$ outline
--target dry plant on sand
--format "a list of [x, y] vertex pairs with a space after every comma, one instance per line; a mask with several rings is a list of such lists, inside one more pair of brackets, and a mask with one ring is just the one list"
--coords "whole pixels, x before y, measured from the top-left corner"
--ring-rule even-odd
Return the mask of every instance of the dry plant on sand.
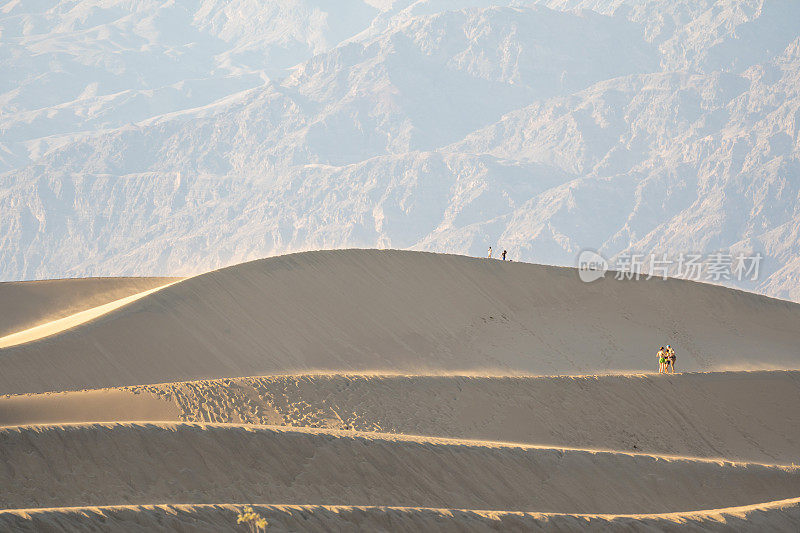
[[258, 533], [265, 532], [268, 524], [268, 521], [260, 515], [254, 511], [252, 507], [246, 506], [238, 515], [237, 520], [237, 524], [247, 524], [248, 530], [251, 533]]

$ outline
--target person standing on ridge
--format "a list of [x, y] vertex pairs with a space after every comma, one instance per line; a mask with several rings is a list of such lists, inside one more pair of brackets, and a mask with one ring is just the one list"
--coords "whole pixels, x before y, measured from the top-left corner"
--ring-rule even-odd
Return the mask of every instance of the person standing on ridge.
[[493, 247], [489, 246], [488, 251], [488, 258], [492, 258], [492, 248]]
[[660, 373], [664, 373], [665, 372], [666, 362], [666, 355], [665, 348], [662, 346], [658, 352], [657, 354], [659, 363], [659, 368], [658, 372]]
[[502, 260], [504, 261], [506, 260], [506, 256], [507, 252], [506, 250], [503, 250], [502, 255]]
[[670, 347], [672, 346], [668, 345], [666, 347], [666, 366], [665, 370], [668, 369], [671, 371], [669, 372], [675, 374], [675, 365], [676, 357], [675, 350]]

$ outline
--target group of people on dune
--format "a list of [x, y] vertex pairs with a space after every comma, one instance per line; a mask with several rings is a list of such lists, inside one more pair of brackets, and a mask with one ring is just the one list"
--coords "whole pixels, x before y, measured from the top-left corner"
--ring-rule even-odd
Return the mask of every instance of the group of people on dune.
[[[488, 258], [492, 259], [493, 250], [491, 246], [488, 249]], [[503, 250], [501, 256], [503, 261], [507, 260], [506, 259], [507, 251], [505, 250]]]
[[661, 347], [657, 354], [659, 362], [659, 373], [674, 373], [675, 371], [676, 354], [674, 349], [672, 349], [670, 345], [666, 345], [666, 347]]

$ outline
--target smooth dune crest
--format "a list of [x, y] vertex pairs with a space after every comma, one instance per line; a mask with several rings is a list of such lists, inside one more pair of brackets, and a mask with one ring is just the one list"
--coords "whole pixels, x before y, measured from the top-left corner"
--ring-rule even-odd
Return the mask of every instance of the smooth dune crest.
[[0, 282], [0, 338], [101, 305], [172, 282], [177, 281], [182, 278], [154, 277], [106, 277], [104, 278], [80, 278], [11, 282]]
[[0, 349], [27, 343], [46, 338], [79, 326], [91, 321], [136, 301], [177, 282], [174, 281], [106, 303], [57, 319], [40, 324], [24, 330], [0, 337]]
[[[401, 507], [285, 505], [254, 505], [254, 509], [268, 520], [272, 531], [305, 531], [326, 533], [332, 530], [382, 530], [390, 527], [394, 531], [414, 533], [420, 531], [451, 532], [472, 531], [477, 533], [502, 531], [527, 531], [536, 530], [605, 532], [611, 530], [699, 531], [718, 532], [737, 531], [759, 533], [765, 530], [793, 531], [800, 527], [800, 498], [739, 507], [678, 513], [639, 515], [592, 515]], [[66, 531], [82, 531], [100, 521], [111, 531], [135, 527], [153, 531], [181, 530], [190, 527], [192, 531], [213, 532], [229, 529], [232, 520], [245, 506], [226, 504], [196, 504], [192, 505], [149, 505], [27, 509], [0, 511], [0, 526], [20, 531], [40, 531], [46, 527]]]
[[251, 262], [197, 276], [158, 291], [105, 315], [102, 321], [89, 322], [44, 339], [0, 351], [5, 371], [0, 378], [0, 393], [43, 392], [197, 379], [314, 371], [355, 372], [375, 371], [428, 373], [492, 371], [503, 374], [573, 374], [652, 370], [658, 345], [671, 343], [678, 348], [680, 370], [711, 370], [744, 365], [750, 368], [800, 368], [798, 352], [800, 305], [712, 286], [678, 280], [581, 282], [572, 269], [428, 253], [385, 250], [342, 250], [301, 253]]
[[0, 426], [137, 420], [259, 424], [366, 431], [526, 443], [557, 447], [608, 449], [628, 452], [715, 458], [777, 464], [800, 464], [800, 413], [784, 407], [800, 402], [800, 371], [763, 371], [755, 372], [689, 373], [668, 376], [657, 375], [558, 377], [520, 377], [335, 375], [271, 376], [209, 380], [60, 393], [28, 394], [0, 397]]
[[[25, 465], [24, 471], [5, 469], [0, 473], [2, 485], [19, 487], [0, 496], [0, 508], [58, 507], [101, 505], [110, 500], [125, 504], [152, 502], [197, 503], [267, 501], [304, 502], [311, 505], [343, 500], [361, 505], [431, 507], [604, 514], [662, 513], [697, 508], [723, 508], [791, 498], [800, 491], [800, 468], [583, 450], [555, 449], [478, 441], [248, 425], [112, 423], [0, 428], [4, 463]], [[38, 451], [31, 454], [32, 441]]]

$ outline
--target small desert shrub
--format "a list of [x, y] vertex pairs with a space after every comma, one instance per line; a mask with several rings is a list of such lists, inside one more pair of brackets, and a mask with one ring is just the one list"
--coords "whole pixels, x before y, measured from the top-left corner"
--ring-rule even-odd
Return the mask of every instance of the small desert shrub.
[[268, 525], [268, 521], [260, 515], [254, 511], [252, 507], [246, 506], [238, 515], [237, 520], [237, 524], [247, 524], [248, 530], [251, 533], [258, 533], [265, 532]]

